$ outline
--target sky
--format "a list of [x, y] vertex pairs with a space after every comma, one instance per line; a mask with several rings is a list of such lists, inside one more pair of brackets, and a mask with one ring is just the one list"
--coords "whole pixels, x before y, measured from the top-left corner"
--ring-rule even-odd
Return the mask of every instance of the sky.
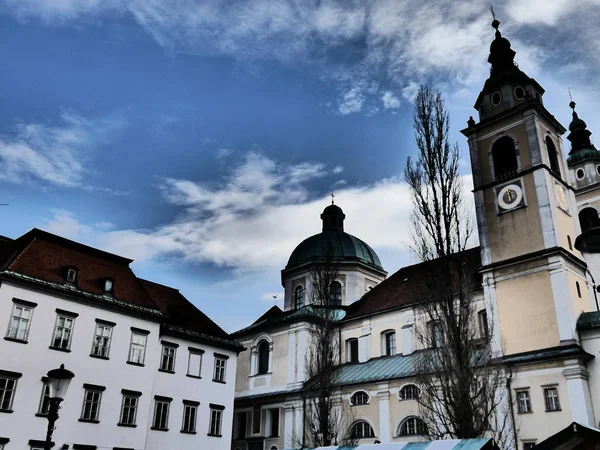
[[[320, 212], [330, 203], [330, 191], [346, 214], [345, 230], [372, 245], [389, 274], [417, 260], [407, 251], [410, 196], [401, 176], [407, 157], [415, 153], [411, 103], [420, 84], [432, 85], [443, 93], [451, 116], [451, 140], [458, 142], [463, 153], [462, 172], [468, 187], [470, 170], [466, 142], [460, 131], [474, 112], [473, 104], [489, 73], [487, 58], [493, 35], [489, 2], [477, 0], [341, 0], [213, 0], [0, 0], [0, 204], [0, 234], [15, 238], [36, 227], [136, 260], [131, 266], [138, 276], [177, 288], [222, 327], [231, 332], [250, 323], [283, 297], [280, 273], [297, 243], [321, 230]], [[493, 4], [503, 35], [511, 41], [520, 68], [546, 88], [545, 105], [565, 126], [570, 122], [569, 91], [589, 129], [600, 134], [600, 28], [600, 0], [506, 0]]]

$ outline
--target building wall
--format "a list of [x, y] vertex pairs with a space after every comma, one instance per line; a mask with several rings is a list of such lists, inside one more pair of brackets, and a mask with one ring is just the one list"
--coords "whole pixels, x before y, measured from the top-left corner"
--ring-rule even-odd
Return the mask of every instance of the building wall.
[[[79, 444], [96, 445], [100, 448], [124, 447], [137, 449], [194, 448], [229, 449], [236, 364], [235, 353], [175, 338], [160, 336], [158, 322], [68, 300], [5, 283], [0, 284], [0, 318], [2, 327], [8, 327], [14, 298], [37, 303], [30, 324], [28, 340], [26, 344], [0, 339], [0, 369], [22, 373], [17, 385], [12, 414], [0, 414], [0, 436], [11, 438], [6, 450], [28, 448], [27, 443], [30, 439], [44, 440], [48, 421], [44, 417], [36, 417], [42, 393], [42, 378], [49, 371], [63, 364], [75, 374], [61, 408], [53, 439], [58, 449], [64, 444]], [[70, 352], [57, 351], [49, 348], [55, 327], [56, 307], [76, 314]], [[113, 330], [108, 360], [90, 357], [97, 318], [116, 323]], [[98, 423], [80, 422], [84, 397], [84, 383], [107, 387], [102, 394]], [[132, 326], [149, 331], [143, 367], [127, 364]], [[123, 389], [143, 392], [138, 403], [136, 427], [119, 426]], [[172, 397], [168, 432], [150, 430], [154, 406], [154, 395]], [[175, 375], [158, 372], [162, 339], [179, 343]], [[197, 434], [189, 435], [181, 433], [183, 399], [198, 400]], [[225, 405], [222, 438], [207, 437], [209, 402]], [[186, 378], [188, 345], [205, 350], [202, 379]], [[212, 383], [212, 362], [206, 359], [215, 351], [229, 355], [226, 384]]]

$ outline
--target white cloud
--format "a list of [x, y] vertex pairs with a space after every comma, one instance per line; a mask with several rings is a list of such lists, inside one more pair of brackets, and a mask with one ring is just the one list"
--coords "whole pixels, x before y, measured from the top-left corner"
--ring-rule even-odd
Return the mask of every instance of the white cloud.
[[402, 89], [402, 96], [407, 100], [412, 103], [414, 100], [416, 96], [420, 86], [418, 82], [411, 81], [409, 84]]
[[106, 135], [125, 124], [122, 118], [87, 119], [72, 113], [63, 113], [61, 117], [61, 125], [35, 124], [18, 124], [7, 137], [0, 138], [0, 181], [16, 183], [39, 182], [62, 187], [73, 187], [78, 186], [93, 190], [104, 190], [114, 193], [109, 189], [86, 186], [83, 181], [91, 150], [105, 139]]
[[396, 97], [392, 91], [385, 91], [382, 96], [381, 98], [385, 109], [396, 109], [400, 107], [400, 100]]
[[510, 0], [506, 8], [506, 10], [511, 20], [518, 23], [531, 24], [542, 24], [550, 26], [558, 25], [559, 21], [570, 13], [578, 9], [585, 9], [600, 4], [599, 0], [546, 0], [542, 1], [534, 0]]
[[365, 100], [365, 96], [363, 90], [358, 87], [354, 87], [344, 94], [340, 104], [338, 108], [338, 112], [343, 115], [349, 115], [347, 114], [357, 113], [361, 111]]
[[339, 174], [343, 172], [344, 171], [344, 167], [340, 165], [339, 165], [335, 167], [334, 168], [332, 171], [333, 174]]
[[216, 154], [217, 159], [224, 159], [230, 156], [233, 152], [231, 149], [222, 147], [217, 149]]

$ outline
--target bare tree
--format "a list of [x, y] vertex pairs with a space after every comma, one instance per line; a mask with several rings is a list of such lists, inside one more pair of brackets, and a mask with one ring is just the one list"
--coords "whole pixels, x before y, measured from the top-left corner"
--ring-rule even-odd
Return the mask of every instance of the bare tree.
[[310, 329], [310, 337], [309, 346], [305, 357], [306, 381], [303, 392], [304, 408], [304, 436], [298, 436], [296, 442], [304, 447], [317, 447], [352, 443], [353, 438], [347, 435], [347, 430], [352, 421], [352, 415], [342, 397], [341, 389], [336, 385], [335, 372], [340, 363], [341, 350], [338, 324], [340, 309], [336, 301], [336, 293], [334, 285], [339, 276], [339, 265], [333, 257], [333, 248], [325, 251], [322, 261], [314, 265], [310, 273], [310, 307], [316, 319]]
[[501, 447], [511, 439], [510, 418], [507, 409], [504, 369], [497, 363], [488, 338], [493, 335], [491, 318], [494, 311], [479, 312], [485, 307], [474, 293], [482, 287], [476, 272], [476, 250], [467, 251], [473, 227], [463, 201], [463, 183], [459, 173], [460, 152], [457, 144], [451, 145], [448, 138], [450, 126], [449, 116], [440, 92], [422, 85], [415, 99], [414, 125], [418, 154], [416, 160], [408, 158], [404, 176], [410, 188], [414, 209], [410, 218], [412, 242], [409, 246], [422, 261], [429, 261], [422, 294], [424, 298], [417, 308], [418, 321], [415, 330], [417, 341], [427, 350], [422, 353], [417, 381], [420, 386], [419, 406], [430, 437], [435, 439], [452, 438], [472, 438], [493, 435]]

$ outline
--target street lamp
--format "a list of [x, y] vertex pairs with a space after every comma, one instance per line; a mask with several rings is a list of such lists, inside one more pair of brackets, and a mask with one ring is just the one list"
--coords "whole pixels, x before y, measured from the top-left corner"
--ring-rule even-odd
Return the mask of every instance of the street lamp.
[[52, 434], [55, 428], [55, 421], [59, 418], [58, 411], [60, 408], [60, 404], [64, 398], [67, 390], [71, 381], [74, 376], [74, 373], [64, 368], [64, 364], [61, 364], [60, 368], [51, 370], [47, 374], [47, 384], [49, 388], [49, 408], [47, 416], [48, 420], [48, 425], [45, 446], [45, 450], [50, 450]]

